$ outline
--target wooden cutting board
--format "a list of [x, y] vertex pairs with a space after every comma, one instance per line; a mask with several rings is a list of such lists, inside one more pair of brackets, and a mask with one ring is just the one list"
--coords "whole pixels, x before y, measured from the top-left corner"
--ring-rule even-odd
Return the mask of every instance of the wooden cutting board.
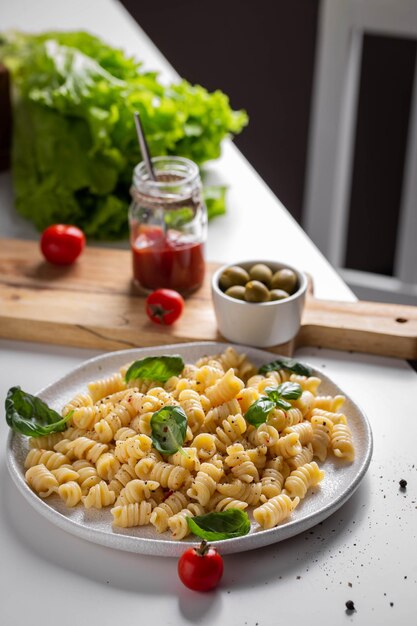
[[[131, 256], [129, 251], [87, 247], [82, 256], [74, 265], [65, 267], [52, 266], [44, 261], [36, 242], [0, 239], [0, 337], [4, 338], [112, 350], [133, 347], [201, 340], [219, 340], [210, 292], [210, 278], [217, 265], [209, 264], [205, 282], [201, 289], [188, 298], [182, 317], [172, 327], [160, 327], [149, 321], [145, 313], [144, 299], [135, 293], [131, 283]], [[316, 346], [412, 359], [417, 359], [417, 307], [365, 302], [349, 303], [318, 300], [310, 293], [307, 297], [301, 328], [296, 338], [284, 346], [274, 346], [271, 350], [283, 354], [290, 354], [299, 346]]]

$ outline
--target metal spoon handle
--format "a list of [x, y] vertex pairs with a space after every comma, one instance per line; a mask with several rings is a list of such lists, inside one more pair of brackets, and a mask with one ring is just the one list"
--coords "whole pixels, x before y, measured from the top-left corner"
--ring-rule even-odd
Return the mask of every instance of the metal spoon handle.
[[138, 112], [135, 112], [134, 115], [135, 124], [139, 143], [142, 156], [146, 166], [149, 176], [151, 180], [156, 181], [156, 176], [152, 164], [149, 149], [147, 144], [140, 117]]

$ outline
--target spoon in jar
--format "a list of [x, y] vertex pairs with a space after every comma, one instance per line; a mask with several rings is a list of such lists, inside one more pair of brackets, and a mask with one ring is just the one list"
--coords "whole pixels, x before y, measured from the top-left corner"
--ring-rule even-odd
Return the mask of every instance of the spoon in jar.
[[137, 134], [140, 148], [145, 165], [149, 176], [151, 180], [156, 181], [157, 179], [153, 168], [149, 150], [146, 139], [143, 129], [139, 114], [138, 112], [134, 112], [134, 117]]

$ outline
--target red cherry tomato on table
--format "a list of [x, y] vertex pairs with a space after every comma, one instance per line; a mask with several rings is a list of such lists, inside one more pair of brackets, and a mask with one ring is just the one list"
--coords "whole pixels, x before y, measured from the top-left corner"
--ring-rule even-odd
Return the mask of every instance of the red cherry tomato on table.
[[158, 324], [169, 325], [176, 321], [181, 316], [184, 306], [184, 301], [181, 295], [176, 291], [169, 289], [158, 289], [149, 295], [146, 300], [146, 312], [149, 318], [154, 322]]
[[53, 264], [62, 265], [67, 265], [73, 263], [81, 253], [85, 245], [85, 235], [78, 227], [71, 225], [56, 224], [50, 226], [43, 231], [40, 242], [41, 250], [46, 260]]
[[223, 574], [223, 560], [215, 548], [211, 547], [204, 540], [199, 548], [191, 548], [184, 552], [180, 558], [178, 564], [178, 573], [180, 578], [184, 585], [193, 590], [200, 591], [207, 591], [212, 589], [217, 586]]

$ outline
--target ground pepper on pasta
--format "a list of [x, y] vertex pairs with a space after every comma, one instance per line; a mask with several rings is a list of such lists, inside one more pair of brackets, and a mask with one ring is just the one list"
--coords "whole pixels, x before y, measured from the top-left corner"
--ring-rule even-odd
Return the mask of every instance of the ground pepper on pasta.
[[[114, 528], [129, 528], [152, 524], [158, 533], [170, 532], [173, 539], [181, 540], [190, 533], [187, 517], [234, 508], [252, 511], [254, 520], [262, 529], [272, 528], [285, 521], [303, 498], [325, 478], [321, 465], [330, 453], [346, 462], [354, 461], [354, 444], [346, 417], [341, 411], [345, 396], [323, 396], [319, 394], [320, 378], [313, 376], [307, 377], [294, 374], [284, 369], [261, 375], [247, 357], [229, 346], [222, 354], [207, 356], [192, 364], [186, 364], [180, 375], [171, 377], [165, 384], [151, 380], [140, 379], [124, 381], [129, 363], [107, 378], [91, 382], [87, 390], [77, 395], [62, 410], [63, 416], [73, 411], [65, 432], [30, 439], [30, 450], [25, 461], [26, 479], [31, 488], [43, 499], [57, 493], [68, 507], [81, 506], [98, 509], [110, 507]], [[188, 422], [183, 451], [163, 456], [152, 445], [150, 420], [155, 412], [167, 405], [178, 405], [184, 410]], [[303, 388], [300, 398], [290, 401], [291, 409], [274, 408], [265, 422], [256, 428], [245, 421], [244, 416], [249, 407], [265, 393], [265, 388], [277, 386], [286, 381], [296, 382]]]

